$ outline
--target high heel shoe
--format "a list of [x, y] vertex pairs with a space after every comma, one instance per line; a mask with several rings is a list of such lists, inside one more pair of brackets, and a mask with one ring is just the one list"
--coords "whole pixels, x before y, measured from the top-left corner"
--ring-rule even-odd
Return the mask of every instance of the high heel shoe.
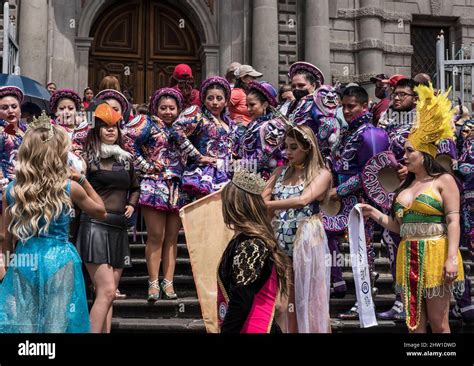
[[149, 293], [148, 292], [148, 296], [147, 301], [154, 302], [160, 299], [161, 291], [161, 290], [158, 279], [157, 279], [153, 281], [148, 281], [149, 288], [148, 286], [149, 291], [151, 288], [159, 290], [158, 291], [158, 292], [153, 294]]
[[170, 281], [165, 278], [162, 282], [161, 285], [162, 299], [169, 300], [175, 300], [179, 298], [175, 292], [166, 292], [166, 289], [172, 287], [173, 285], [173, 281]]

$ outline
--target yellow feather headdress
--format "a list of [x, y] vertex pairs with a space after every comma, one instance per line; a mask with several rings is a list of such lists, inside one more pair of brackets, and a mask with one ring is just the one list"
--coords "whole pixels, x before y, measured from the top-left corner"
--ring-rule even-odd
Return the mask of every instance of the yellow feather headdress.
[[447, 97], [450, 91], [450, 88], [447, 92], [436, 94], [430, 82], [429, 87], [422, 85], [417, 86], [414, 91], [418, 94], [418, 100], [416, 108], [416, 121], [408, 137], [408, 139], [416, 150], [430, 154], [433, 158], [436, 157], [437, 151], [436, 144], [440, 141], [447, 138], [454, 139], [454, 132], [451, 121], [454, 113], [451, 102]]

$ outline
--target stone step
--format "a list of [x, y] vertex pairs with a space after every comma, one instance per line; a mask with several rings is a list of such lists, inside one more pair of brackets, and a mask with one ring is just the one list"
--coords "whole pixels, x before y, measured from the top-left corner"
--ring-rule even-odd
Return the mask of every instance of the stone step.
[[[147, 285], [148, 275], [142, 271], [146, 271], [146, 265], [143, 270], [143, 260], [137, 260], [142, 268], [126, 269], [120, 281], [119, 288], [122, 293], [126, 294], [130, 297], [145, 298], [147, 293]], [[196, 289], [191, 270], [183, 265], [178, 267], [174, 278], [175, 290], [180, 297], [196, 296]], [[379, 277], [375, 284], [379, 291], [379, 294], [394, 294], [394, 286], [391, 273], [379, 273]], [[342, 276], [346, 282], [348, 295], [355, 293], [353, 272], [345, 271]], [[470, 276], [472, 290], [474, 296], [474, 276]], [[180, 261], [186, 261], [185, 259], [181, 259]], [[184, 272], [179, 270], [184, 268]]]
[[[135, 244], [130, 244], [130, 250], [132, 259], [133, 258], [145, 258], [145, 252], [146, 244], [138, 243], [133, 243]], [[178, 258], [189, 258], [189, 253], [187, 247], [185, 243], [178, 243], [177, 246], [178, 249], [177, 254]]]
[[[124, 269], [124, 275], [131, 276], [131, 275], [136, 276], [140, 276], [147, 275], [146, 258], [132, 258], [131, 263], [132, 267]], [[176, 265], [175, 270], [176, 275], [182, 274], [183, 275], [192, 275], [192, 271], [189, 258], [184, 258], [178, 257], [176, 261]]]
[[144, 299], [132, 299], [114, 300], [113, 313], [114, 317], [123, 318], [184, 318], [201, 319], [202, 316], [198, 300], [199, 299], [190, 297], [191, 298], [181, 298], [177, 300], [159, 300], [155, 302], [149, 302]]
[[[378, 289], [380, 294], [390, 293], [394, 293], [394, 284], [393, 279], [391, 273], [379, 273], [379, 277], [375, 284]], [[347, 288], [347, 294], [354, 294], [355, 287], [354, 284], [354, 278], [352, 272], [345, 271], [347, 272], [343, 272], [343, 278], [346, 282]], [[474, 276], [470, 275], [469, 277], [472, 289], [474, 286]]]
[[[183, 318], [161, 319], [117, 318], [114, 317], [112, 321], [112, 333], [187, 333], [191, 334], [200, 333], [206, 333], [204, 322], [202, 319], [189, 319]], [[335, 318], [331, 318], [331, 325], [332, 333], [351, 333], [355, 334], [372, 333], [397, 333], [404, 334], [408, 333], [406, 326], [404, 322], [382, 320], [378, 320], [378, 325], [370, 328], [361, 328], [359, 320], [340, 320]], [[458, 320], [450, 320], [451, 333], [474, 333], [474, 325], [470, 324], [466, 324]]]
[[[135, 232], [135, 234], [133, 230], [129, 230], [128, 233], [130, 243], [143, 244], [145, 244], [147, 239], [147, 232], [139, 229]], [[184, 231], [181, 229], [178, 234], [178, 243], [186, 243]]]
[[[364, 333], [408, 333], [408, 331], [404, 321], [399, 321], [377, 320], [378, 325], [370, 328], [361, 328], [359, 320], [343, 320], [331, 318], [332, 332], [335, 333], [355, 333], [359, 334]], [[474, 333], [474, 324], [466, 324], [459, 320], [450, 320], [450, 328], [452, 333]]]
[[189, 333], [204, 333], [206, 332], [203, 320], [199, 319], [174, 318], [172, 319], [148, 319], [124, 318], [114, 317], [112, 321], [112, 333]]
[[[120, 281], [119, 288], [121, 292], [132, 298], [146, 298], [148, 291], [148, 275], [140, 276], [128, 276], [125, 274]], [[196, 297], [196, 289], [193, 277], [192, 275], [184, 275], [178, 274], [173, 278], [175, 291], [180, 297]]]

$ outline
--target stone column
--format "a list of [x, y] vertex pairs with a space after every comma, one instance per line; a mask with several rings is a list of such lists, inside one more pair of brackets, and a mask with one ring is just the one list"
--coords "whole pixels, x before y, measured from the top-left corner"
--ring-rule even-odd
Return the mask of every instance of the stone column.
[[320, 68], [324, 75], [326, 84], [331, 84], [330, 53], [330, 38], [329, 15], [328, 0], [306, 0], [304, 36], [304, 53], [305, 61], [309, 62]]
[[20, 6], [19, 25], [19, 57], [21, 72], [22, 75], [29, 77], [44, 85], [51, 80], [47, 80], [47, 62], [48, 40], [48, 5], [46, 0], [29, 0], [27, 1], [22, 1]]
[[75, 45], [76, 45], [78, 65], [77, 69], [75, 85], [77, 91], [83, 91], [87, 87], [89, 87], [88, 83], [89, 65], [89, 56], [90, 48], [92, 44], [93, 38], [89, 37], [77, 37], [75, 40]]
[[225, 77], [226, 68], [232, 61], [232, 0], [221, 0], [218, 2], [219, 16], [219, 39], [220, 49], [219, 53], [220, 67], [220, 75]]
[[219, 45], [202, 45], [199, 52], [202, 65], [202, 76], [203, 80], [208, 77], [212, 76], [219, 75]]
[[[384, 68], [383, 59], [383, 40], [384, 40], [382, 24], [382, 20], [378, 12], [373, 10], [378, 9], [382, 10], [380, 0], [360, 0], [360, 17], [358, 21], [359, 38], [357, 43], [358, 55], [357, 53], [358, 69], [358, 73], [361, 79], [365, 81], [369, 81], [370, 76], [374, 74], [382, 73]], [[365, 7], [368, 11], [363, 11]]]
[[276, 87], [278, 86], [278, 5], [277, 0], [254, 0], [252, 12], [253, 19], [252, 30], [252, 66], [258, 71], [263, 73], [263, 79], [271, 83]]
[[218, 2], [219, 10], [219, 43], [220, 47], [219, 58], [220, 63], [219, 67], [221, 76], [225, 76], [226, 70], [230, 63], [236, 61], [236, 62], [244, 63], [244, 0], [221, 0]]

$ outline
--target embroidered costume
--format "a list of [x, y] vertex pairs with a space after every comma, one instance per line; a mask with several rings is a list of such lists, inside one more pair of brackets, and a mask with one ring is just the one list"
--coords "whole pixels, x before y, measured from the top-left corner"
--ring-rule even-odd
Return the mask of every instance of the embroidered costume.
[[[241, 160], [245, 166], [249, 165], [255, 168], [256, 172], [261, 174], [263, 179], [268, 180], [273, 171], [276, 167], [281, 166], [285, 163], [285, 159], [283, 145], [286, 133], [286, 126], [283, 120], [276, 117], [270, 112], [259, 117], [251, 121], [234, 145], [234, 151], [236, 151], [236, 159]], [[276, 98], [277, 93], [271, 84], [264, 82], [252, 82], [249, 86], [249, 92], [254, 90], [264, 96], [270, 106], [276, 107], [277, 103]], [[234, 136], [235, 140], [238, 137]]]
[[[220, 77], [213, 77], [204, 81], [201, 87], [200, 93], [203, 104], [201, 108], [194, 106], [184, 111], [173, 125], [178, 134], [180, 149], [186, 153], [191, 159], [184, 170], [182, 181], [182, 189], [194, 196], [206, 195], [222, 188], [230, 180], [230, 170], [224, 166], [230, 163], [232, 156], [233, 139], [232, 132], [235, 127], [234, 123], [223, 111], [221, 115], [222, 123], [204, 106], [207, 90], [213, 85], [217, 84], [225, 89], [225, 97], [228, 101], [230, 94], [230, 88], [228, 82]], [[210, 164], [201, 165], [196, 162], [200, 155], [217, 159], [218, 167]]]
[[271, 253], [261, 239], [241, 233], [232, 239], [224, 252], [218, 268], [218, 299], [217, 308], [220, 333], [281, 333], [280, 329], [274, 320], [275, 307], [278, 293], [278, 280], [276, 270], [271, 259]]

